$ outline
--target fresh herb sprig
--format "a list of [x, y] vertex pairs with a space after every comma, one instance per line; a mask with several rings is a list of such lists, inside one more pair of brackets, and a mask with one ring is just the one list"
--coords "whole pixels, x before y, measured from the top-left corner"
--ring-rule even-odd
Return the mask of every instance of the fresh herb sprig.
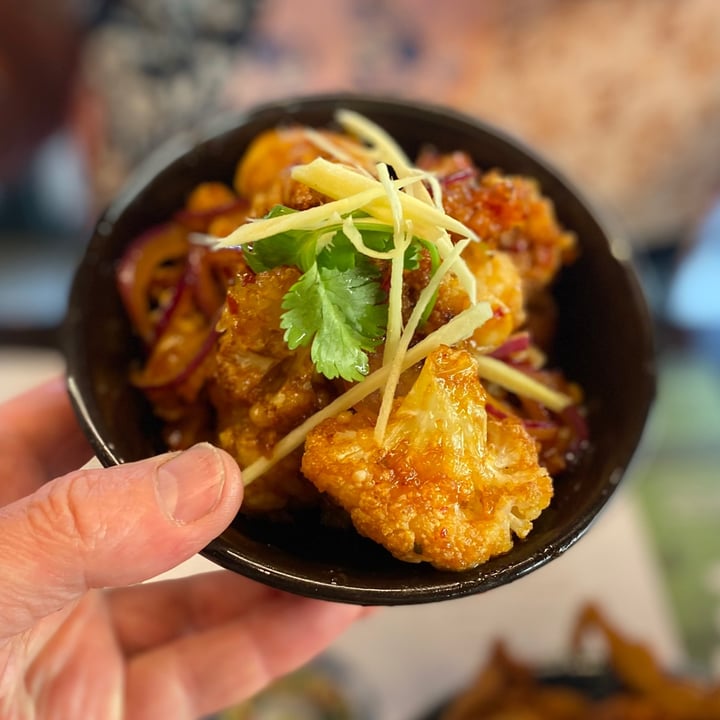
[[[339, 377], [349, 381], [359, 381], [369, 373], [369, 353], [383, 341], [387, 325], [387, 294], [381, 284], [381, 271], [377, 262], [358, 250], [343, 231], [343, 217], [336, 222], [311, 230], [291, 230], [264, 238], [244, 247], [246, 262], [253, 271], [261, 272], [280, 266], [296, 266], [304, 273], [283, 298], [281, 323], [289, 349], [310, 345], [312, 361], [319, 372], [330, 379]], [[393, 227], [378, 222], [360, 213], [353, 213], [352, 222], [361, 235], [365, 246], [376, 252], [385, 253], [393, 250]], [[432, 271], [439, 263], [439, 258], [430, 243], [414, 238], [404, 253], [404, 268], [418, 269], [423, 248], [430, 250]], [[276, 206], [267, 217], [275, 217], [296, 211], [284, 206]]]

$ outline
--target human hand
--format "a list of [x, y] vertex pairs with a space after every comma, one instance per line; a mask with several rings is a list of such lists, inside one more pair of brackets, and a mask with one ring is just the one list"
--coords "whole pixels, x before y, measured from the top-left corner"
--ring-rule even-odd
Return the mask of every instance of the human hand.
[[193, 719], [238, 702], [310, 659], [364, 612], [362, 608], [328, 603], [285, 594], [225, 571], [129, 587], [171, 568], [196, 553], [229, 525], [243, 499], [240, 471], [228, 455], [207, 445], [109, 469], [77, 469], [93, 455], [78, 427], [61, 381], [52, 381], [0, 406], [0, 719], [36, 719]]

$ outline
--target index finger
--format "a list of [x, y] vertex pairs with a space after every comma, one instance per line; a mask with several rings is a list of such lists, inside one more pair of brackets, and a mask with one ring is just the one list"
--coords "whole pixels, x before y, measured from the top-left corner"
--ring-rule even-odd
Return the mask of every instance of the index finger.
[[91, 458], [93, 453], [78, 424], [68, 396], [63, 378], [58, 377], [42, 384], [0, 405], [0, 504], [6, 504], [30, 493], [49, 480], [81, 466]]

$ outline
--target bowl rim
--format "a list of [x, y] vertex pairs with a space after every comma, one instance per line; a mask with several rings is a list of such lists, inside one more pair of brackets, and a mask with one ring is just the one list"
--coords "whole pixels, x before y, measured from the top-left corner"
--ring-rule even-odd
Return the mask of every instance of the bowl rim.
[[[490, 135], [514, 152], [540, 167], [571, 195], [598, 227], [607, 243], [609, 252], [623, 274], [635, 306], [642, 315], [641, 329], [645, 378], [644, 407], [640, 415], [634, 449], [608, 480], [595, 503], [577, 516], [566, 532], [547, 543], [542, 549], [521, 560], [513, 560], [511, 550], [500, 568], [483, 571], [484, 566], [458, 573], [434, 571], [435, 581], [419, 588], [399, 585], [372, 587], [344, 580], [342, 573], [325, 579], [299, 575], [248, 556], [228, 544], [228, 535], [233, 533], [232, 527], [207, 545], [200, 554], [218, 565], [279, 589], [310, 597], [356, 604], [405, 605], [457, 598], [483, 592], [519, 579], [563, 554], [585, 535], [613, 495], [623, 476], [627, 475], [644, 440], [656, 390], [655, 343], [649, 308], [634, 268], [630, 247], [611, 224], [569, 179], [532, 147], [506, 131], [482, 119], [440, 104], [368, 94], [343, 92], [300, 96], [265, 102], [239, 112], [222, 113], [200, 126], [173, 136], [152, 153], [128, 178], [115, 198], [101, 215], [93, 229], [91, 244], [103, 223], [114, 223], [160, 172], [167, 170], [199, 145], [204, 144], [268, 114], [306, 112], [326, 106], [349, 107], [360, 112], [376, 109], [408, 114], [420, 113], [427, 117], [459, 124]], [[88, 366], [81, 349], [72, 339], [77, 321], [70, 309], [78, 304], [81, 292], [80, 278], [88, 262], [87, 252], [78, 265], [70, 291], [69, 309], [62, 328], [63, 348], [67, 365], [67, 389], [78, 419], [101, 463], [107, 467], [123, 462], [116, 452], [111, 439], [105, 439], [94, 421], [98, 410], [87, 386]]]

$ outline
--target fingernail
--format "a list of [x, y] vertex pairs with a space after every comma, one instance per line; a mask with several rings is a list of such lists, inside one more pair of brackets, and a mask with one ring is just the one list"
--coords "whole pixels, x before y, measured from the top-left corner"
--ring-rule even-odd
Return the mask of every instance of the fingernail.
[[156, 480], [159, 502], [169, 517], [175, 522], [183, 525], [195, 522], [207, 515], [217, 506], [221, 496], [225, 479], [224, 465], [218, 451], [209, 444], [204, 443], [195, 446], [173, 457], [158, 467]]

